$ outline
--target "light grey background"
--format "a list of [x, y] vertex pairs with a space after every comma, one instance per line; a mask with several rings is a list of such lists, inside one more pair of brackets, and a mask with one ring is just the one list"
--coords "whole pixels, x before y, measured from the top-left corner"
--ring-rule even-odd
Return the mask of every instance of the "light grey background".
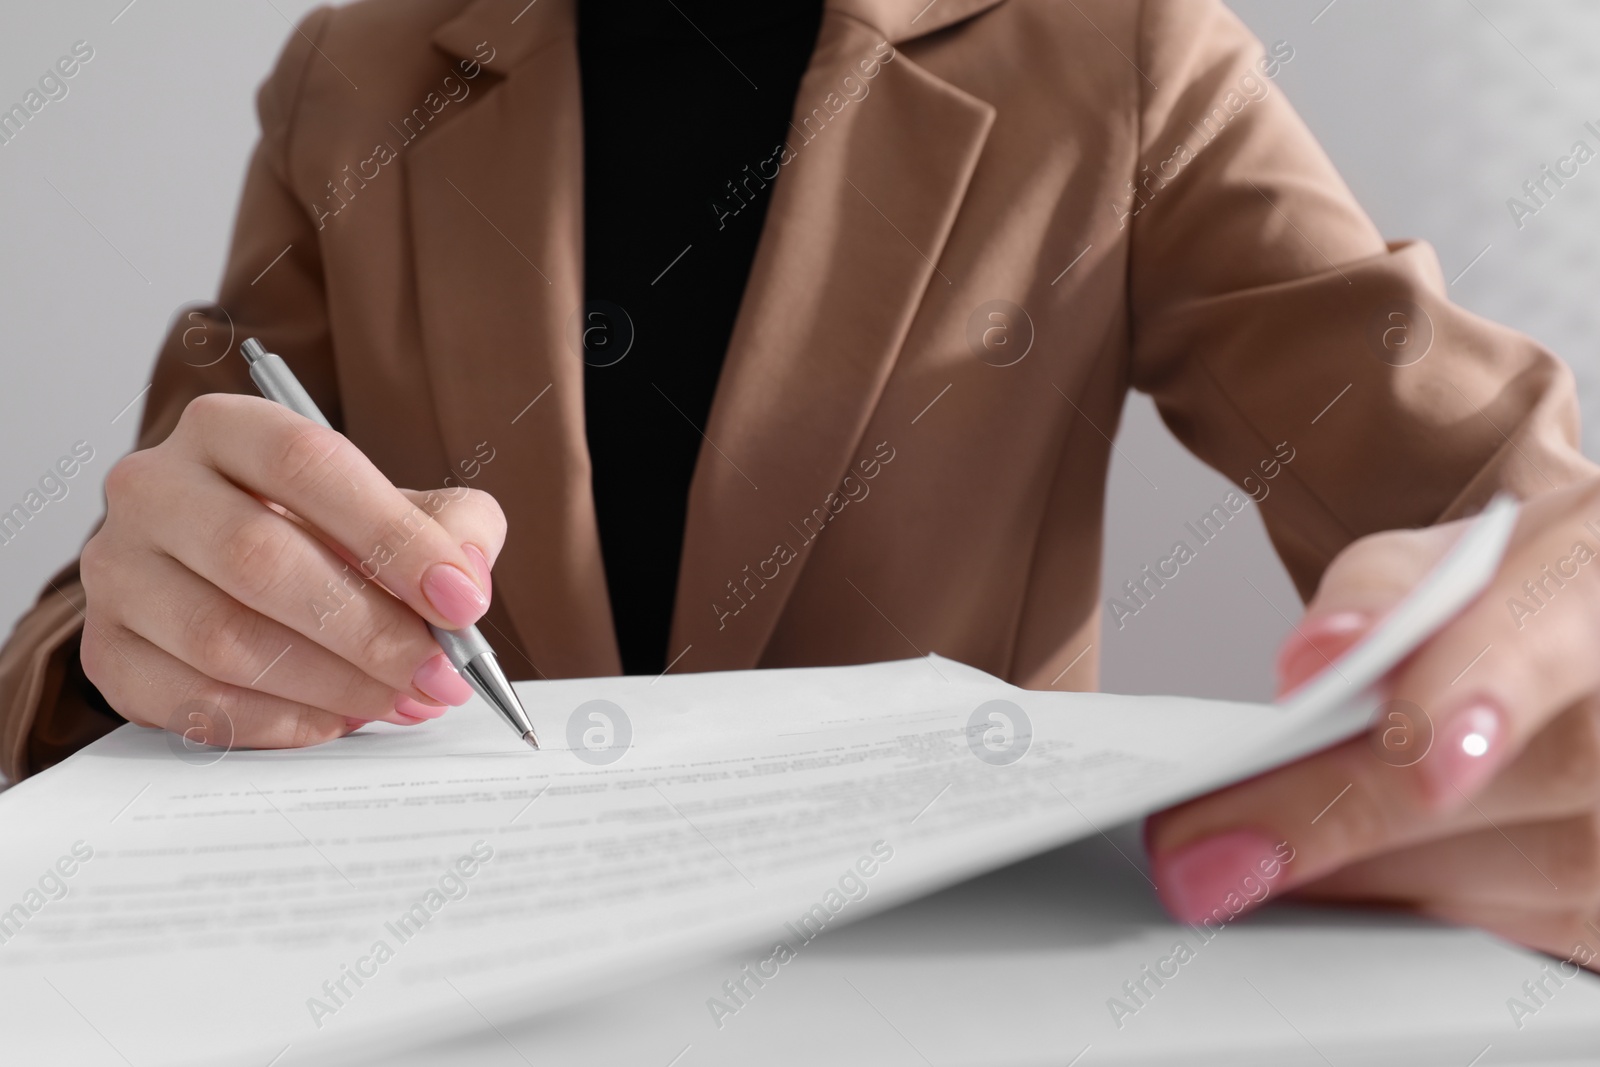
[[[0, 511], [15, 503], [80, 439], [94, 447], [95, 459], [0, 554], [0, 623], [26, 609], [50, 572], [73, 557], [100, 509], [100, 482], [115, 458], [130, 448], [155, 347], [181, 305], [214, 296], [246, 158], [255, 138], [253, 92], [308, 0], [77, 0], [12, 6], [0, 38], [0, 107], [10, 107], [78, 40], [88, 40], [96, 55], [0, 155]], [[1545, 164], [1566, 153], [1588, 119], [1600, 126], [1600, 10], [1579, 0], [1334, 0], [1235, 0], [1233, 6], [1264, 41], [1287, 40], [1296, 54], [1278, 78], [1378, 225], [1389, 237], [1421, 237], [1436, 246], [1456, 302], [1529, 333], [1566, 357], [1579, 377], [1591, 442], [1600, 386], [1595, 344], [1600, 268], [1591, 245], [1600, 228], [1600, 159], [1590, 164], [1519, 232], [1504, 202]], [[1273, 652], [1301, 607], [1250, 508], [1121, 631], [1108, 625], [1099, 650], [1108, 690], [1257, 698], [1269, 695]], [[1126, 411], [1110, 488], [1105, 583], [1113, 588], [1165, 553], [1186, 522], [1221, 499], [1229, 485], [1174, 444], [1144, 398], [1134, 397]]]

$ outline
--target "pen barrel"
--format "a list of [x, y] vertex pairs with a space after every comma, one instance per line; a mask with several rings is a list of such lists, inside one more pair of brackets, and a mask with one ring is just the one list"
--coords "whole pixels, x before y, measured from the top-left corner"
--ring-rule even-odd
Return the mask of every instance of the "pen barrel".
[[464, 630], [452, 631], [430, 625], [430, 630], [452, 664], [459, 669], [464, 667], [476, 657], [486, 653], [492, 653], [492, 648], [476, 627], [470, 627]]
[[263, 353], [250, 365], [249, 372], [252, 379], [265, 397], [325, 427], [333, 428], [313, 400], [279, 356], [271, 353]]

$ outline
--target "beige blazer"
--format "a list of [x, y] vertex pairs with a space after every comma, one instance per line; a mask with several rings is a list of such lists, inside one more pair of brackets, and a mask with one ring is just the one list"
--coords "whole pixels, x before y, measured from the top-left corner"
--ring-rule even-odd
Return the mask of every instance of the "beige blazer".
[[[1149, 391], [1176, 436], [1213, 467], [1241, 484], [1289, 448], [1262, 515], [1302, 594], [1353, 537], [1466, 514], [1502, 485], [1525, 495], [1585, 475], [1569, 371], [1528, 339], [1451, 305], [1434, 254], [1424, 243], [1385, 244], [1272, 79], [1295, 60], [1292, 41], [1263, 47], [1215, 0], [828, 0], [817, 48], [800, 87], [786, 150], [729, 180], [777, 183], [693, 477], [670, 649], [676, 671], [860, 662], [937, 651], [1028, 687], [1094, 688], [1093, 656], [1060, 673], [1095, 638], [1106, 608], [1097, 584], [1107, 460], [1126, 389]], [[285, 355], [335, 422], [399, 485], [434, 486], [451, 476], [496, 495], [510, 521], [487, 632], [514, 676], [599, 676], [619, 670], [590, 491], [575, 324], [583, 300], [580, 95], [571, 0], [369, 0], [308, 15], [258, 95], [263, 138], [250, 164], [218, 306], [177, 320], [156, 367], [140, 444], [159, 442], [194, 395], [251, 389], [238, 357], [215, 358], [250, 333]], [[14, 778], [56, 759], [107, 728], [68, 682], [83, 594], [68, 571], [21, 622], [0, 658], [0, 755]], [[659, 99], [661, 122], [696, 101]]]

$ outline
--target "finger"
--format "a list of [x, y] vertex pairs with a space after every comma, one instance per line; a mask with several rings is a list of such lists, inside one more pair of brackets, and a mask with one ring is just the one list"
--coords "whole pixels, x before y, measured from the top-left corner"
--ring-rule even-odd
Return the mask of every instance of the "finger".
[[1457, 808], [1454, 814], [1466, 818], [1478, 811], [1497, 821], [1523, 822], [1577, 815], [1586, 812], [1600, 811], [1600, 696], [1590, 696], [1562, 713], [1517, 754], [1514, 760], [1465, 806]]
[[471, 698], [471, 690], [450, 665], [420, 618], [400, 601], [343, 564], [323, 544], [287, 518], [238, 489], [209, 468], [194, 463], [181, 478], [153, 482], [140, 504], [151, 512], [143, 521], [155, 542], [166, 547], [176, 561], [241, 604], [324, 647], [378, 681], [420, 703], [462, 704]]
[[428, 507], [440, 496], [446, 501], [432, 512], [434, 518], [459, 543], [474, 565], [476, 579], [487, 595], [493, 596], [490, 572], [503, 546], [506, 533], [506, 521], [500, 506], [489, 493], [462, 487], [430, 491], [402, 489], [402, 493], [417, 506]]
[[122, 569], [115, 598], [120, 624], [210, 678], [316, 707], [344, 717], [407, 723], [418, 717], [431, 718], [444, 713], [444, 705], [428, 707], [411, 698], [405, 706], [406, 714], [397, 711], [397, 701], [411, 694], [385, 685], [331, 651], [233, 599], [168, 556], [147, 552], [135, 565]]
[[1414, 803], [1407, 809], [1405, 796], [1391, 801], [1383, 777], [1396, 771], [1377, 759], [1365, 738], [1359, 738], [1260, 776], [1156, 814], [1146, 824], [1145, 836], [1158, 893], [1169, 911], [1182, 921], [1201, 922], [1232, 894], [1237, 896], [1244, 878], [1266, 878], [1275, 891], [1310, 881], [1359, 858], [1397, 846], [1416, 833], [1426, 814]]
[[1324, 616], [1348, 611], [1380, 617], [1409, 594], [1417, 580], [1441, 560], [1469, 524], [1466, 520], [1426, 528], [1388, 531], [1366, 537], [1352, 544], [1329, 564], [1307, 608], [1307, 617]]
[[90, 627], [85, 630], [81, 653], [86, 674], [116, 711], [133, 722], [165, 728], [197, 743], [237, 748], [296, 748], [322, 743], [348, 734], [359, 725], [324, 710], [209, 679], [137, 635], [125, 630]]
[[1277, 681], [1275, 697], [1281, 698], [1332, 665], [1341, 655], [1359, 641], [1376, 622], [1377, 616], [1366, 612], [1339, 611], [1331, 614], [1316, 616], [1309, 615], [1288, 635], [1280, 649], [1276, 665]]
[[[1557, 714], [1600, 686], [1600, 566], [1584, 566], [1595, 557], [1594, 536], [1583, 523], [1586, 516], [1600, 515], [1600, 492], [1588, 485], [1548, 493], [1526, 502], [1506, 558], [1490, 588], [1395, 673], [1389, 695], [1421, 707], [1435, 722], [1435, 741], [1430, 753], [1416, 765], [1416, 786], [1435, 809], [1458, 807], [1487, 784]], [[1519, 615], [1517, 605], [1537, 608]]]
[[1413, 767], [1392, 765], [1393, 755], [1365, 735], [1292, 764], [1152, 816], [1145, 834], [1161, 896], [1175, 915], [1192, 922], [1207, 915], [1269, 856], [1284, 862], [1273, 883], [1280, 890], [1310, 882], [1371, 857], [1499, 824], [1566, 819], [1592, 813], [1600, 801], [1600, 720], [1593, 700], [1580, 703], [1550, 726], [1482, 795], [1455, 811], [1437, 812], [1409, 782]]
[[1296, 890], [1297, 895], [1322, 901], [1377, 902], [1554, 911], [1600, 907], [1600, 817], [1589, 813], [1561, 820], [1505, 825], [1484, 817], [1475, 831], [1401, 849], [1351, 864]]
[[233, 482], [278, 503], [317, 526], [360, 560], [368, 581], [381, 573], [384, 585], [426, 620], [445, 628], [461, 629], [475, 622], [488, 608], [488, 597], [473, 578], [475, 568], [459, 541], [432, 517], [429, 509], [409, 501], [347, 438], [268, 401], [253, 397], [211, 394], [193, 400], [182, 417], [194, 429], [174, 436], [192, 457], [204, 461]]
[[[435, 490], [400, 489], [401, 493], [418, 506], [434, 511], [434, 519], [461, 540], [463, 548], [475, 569], [475, 576], [483, 589], [492, 596], [490, 570], [503, 545], [506, 527], [504, 516], [497, 502], [489, 494], [460, 487]], [[309, 532], [353, 568], [360, 568], [364, 563], [331, 536], [301, 516], [296, 515], [276, 503], [258, 497], [265, 504]]]
[[1302, 620], [1284, 642], [1278, 657], [1278, 696], [1287, 693], [1332, 664], [1410, 592], [1417, 580], [1438, 562], [1464, 530], [1465, 522], [1424, 529], [1379, 533], [1353, 543], [1330, 563]]

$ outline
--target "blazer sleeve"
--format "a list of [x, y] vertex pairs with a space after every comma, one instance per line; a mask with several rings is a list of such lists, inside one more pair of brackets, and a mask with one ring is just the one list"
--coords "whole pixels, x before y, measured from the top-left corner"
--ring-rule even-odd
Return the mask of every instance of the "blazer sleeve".
[[[317, 236], [309, 211], [290, 191], [288, 180], [289, 135], [317, 41], [326, 28], [329, 11], [321, 7], [309, 14], [289, 40], [256, 99], [262, 134], [248, 165], [239, 210], [217, 303], [180, 312], [158, 354], [135, 448], [149, 448], [166, 439], [190, 400], [207, 392], [254, 392], [237, 347], [246, 336], [259, 336], [269, 348], [296, 352], [296, 373], [337, 426], [339, 408]], [[62, 759], [122, 723], [83, 675], [77, 659], [85, 601], [75, 562], [51, 579], [35, 606], [22, 616], [0, 653], [0, 772], [14, 782]]]
[[1385, 242], [1272, 78], [1294, 59], [1289, 42], [1266, 48], [1217, 0], [1146, 0], [1139, 30], [1140, 159], [1117, 215], [1130, 234], [1131, 385], [1152, 395], [1167, 426], [1195, 454], [1260, 500], [1265, 527], [1303, 598], [1311, 596], [1328, 562], [1352, 540], [1378, 530], [1423, 526], [1471, 514], [1500, 488], [1524, 497], [1597, 474], [1579, 451], [1576, 394], [1569, 368], [1532, 340], [1452, 304], [1434, 251], [1423, 242]]

